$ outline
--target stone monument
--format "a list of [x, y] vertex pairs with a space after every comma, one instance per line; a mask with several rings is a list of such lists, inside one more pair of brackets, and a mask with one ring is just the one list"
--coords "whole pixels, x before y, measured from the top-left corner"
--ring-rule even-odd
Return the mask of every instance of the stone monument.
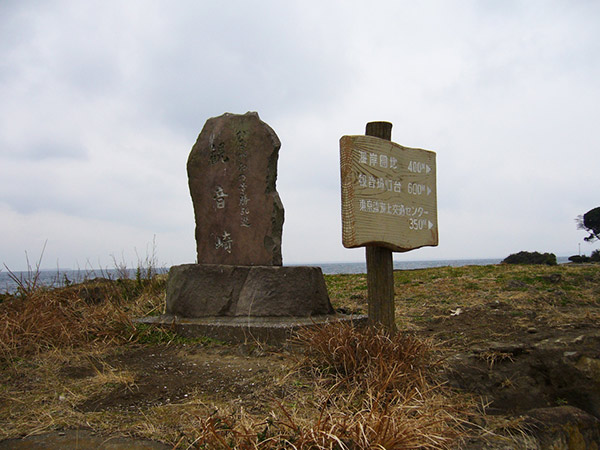
[[276, 190], [277, 164], [279, 151], [281, 144], [275, 132], [265, 123], [260, 120], [257, 113], [252, 112], [244, 115], [225, 114], [207, 121], [190, 153], [187, 165], [189, 186], [194, 208], [196, 225], [197, 260], [199, 264], [226, 264], [252, 266], [257, 265], [282, 266], [281, 242], [284, 213], [283, 206]]
[[176, 265], [170, 269], [167, 290], [167, 314], [182, 320], [202, 318], [213, 319], [220, 325], [242, 323], [238, 320], [243, 318], [246, 325], [259, 318], [290, 318], [328, 316], [334, 313], [330, 303], [321, 269], [317, 267], [282, 266], [281, 246], [284, 209], [276, 189], [277, 165], [280, 142], [274, 131], [260, 119], [256, 112], [249, 112], [243, 115], [225, 114], [207, 121], [190, 153], [187, 168], [196, 224], [197, 264]]

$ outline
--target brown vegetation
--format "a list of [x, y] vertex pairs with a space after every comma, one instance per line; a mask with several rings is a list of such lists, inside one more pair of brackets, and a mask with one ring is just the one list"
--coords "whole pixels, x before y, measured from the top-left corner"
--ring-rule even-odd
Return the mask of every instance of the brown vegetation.
[[138, 314], [151, 312], [160, 306], [155, 304], [163, 299], [159, 292], [164, 288], [164, 277], [151, 280], [131, 280], [123, 279], [116, 281], [100, 279], [85, 282], [77, 286], [55, 289], [39, 288], [21, 289], [18, 294], [0, 303], [0, 360], [34, 354], [47, 350], [79, 347], [94, 343], [109, 345], [133, 340], [136, 334], [131, 318]]
[[[477, 357], [490, 374], [515, 359], [514, 348], [481, 346], [483, 342], [503, 342], [509, 335], [522, 342], [545, 339], [556, 331], [582, 328], [599, 320], [600, 271], [598, 266], [497, 266], [431, 269], [395, 272], [396, 318], [402, 333], [392, 336], [373, 330], [334, 325], [302, 333], [290, 349], [270, 349], [253, 342], [232, 346], [204, 339], [183, 339], [170, 332], [132, 324], [131, 318], [163, 312], [165, 277], [118, 281], [96, 280], [53, 290], [35, 289], [5, 299], [0, 305], [0, 439], [57, 430], [86, 428], [102, 434], [125, 435], [155, 439], [180, 448], [456, 448], [469, 435], [513, 435], [525, 432], [519, 417], [485, 415], [486, 401], [443, 385], [447, 364], [445, 358], [454, 352], [481, 347]], [[333, 305], [349, 313], [366, 311], [366, 275], [337, 275], [325, 277]], [[501, 389], [510, 390], [508, 378]]]

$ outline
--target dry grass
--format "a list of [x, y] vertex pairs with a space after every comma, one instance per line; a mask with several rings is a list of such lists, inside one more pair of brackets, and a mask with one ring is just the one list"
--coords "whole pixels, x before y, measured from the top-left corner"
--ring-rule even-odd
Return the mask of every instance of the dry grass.
[[[239, 449], [444, 449], [454, 448], [463, 434], [464, 412], [458, 406], [457, 397], [452, 396], [430, 377], [434, 362], [432, 346], [413, 337], [400, 335], [392, 336], [371, 328], [358, 329], [349, 325], [331, 325], [303, 332], [296, 338], [305, 350], [299, 361], [298, 369], [312, 384], [310, 399], [300, 406], [290, 410], [280, 401], [274, 401], [274, 409], [266, 420], [258, 420], [243, 414], [215, 415], [201, 419], [194, 443], [198, 448]], [[289, 382], [299, 372], [293, 372], [287, 377]]]
[[487, 364], [489, 370], [492, 370], [494, 365], [497, 361], [501, 362], [506, 360], [513, 361], [512, 354], [504, 352], [494, 351], [485, 351], [479, 354], [479, 358], [485, 360]]
[[344, 442], [347, 448], [451, 448], [462, 432], [463, 411], [458, 406], [458, 398], [451, 395], [436, 380], [436, 373], [441, 363], [436, 349], [432, 342], [401, 333], [391, 335], [382, 330], [367, 327], [357, 328], [347, 324], [339, 324], [304, 331], [296, 338], [305, 346], [304, 357], [300, 362], [301, 369], [310, 371], [323, 391], [320, 420], [316, 429], [325, 430], [338, 441]]
[[[395, 272], [396, 319], [400, 329], [420, 331], [427, 322], [448, 318], [458, 307], [463, 310], [489, 307], [493, 304], [508, 305], [514, 312], [512, 323], [528, 322], [526, 315], [533, 310], [536, 314], [536, 321], [545, 323], [549, 326], [559, 326], [570, 323], [585, 321], [592, 322], [600, 317], [598, 308], [600, 295], [600, 265], [579, 265], [568, 264], [556, 266], [531, 266], [509, 265], [446, 267]], [[456, 339], [455, 335], [445, 334], [438, 337], [444, 340]], [[482, 336], [483, 339], [493, 339], [493, 336]], [[341, 283], [340, 276], [336, 276], [336, 282]], [[344, 295], [343, 303], [349, 296]]]
[[[330, 326], [302, 334], [298, 339], [307, 350], [301, 356], [299, 369], [274, 382], [284, 390], [283, 396], [264, 399], [272, 404], [267, 418], [247, 413], [230, 400], [217, 407], [204, 401], [202, 395], [191, 395], [187, 402], [133, 410], [109, 410], [84, 413], [77, 407], [87, 400], [104, 393], [108, 396], [115, 386], [135, 390], [136, 375], [102, 363], [102, 353], [116, 343], [127, 343], [131, 337], [130, 318], [122, 295], [112, 300], [105, 298], [91, 301], [75, 289], [62, 289], [53, 291], [42, 291], [1, 305], [5, 325], [1, 340], [5, 361], [4, 380], [0, 387], [0, 419], [6, 436], [36, 434], [55, 429], [91, 427], [98, 432], [128, 434], [165, 441], [182, 448], [263, 449], [287, 448], [308, 449], [330, 449], [413, 448], [436, 449], [451, 448], [460, 434], [460, 415], [444, 390], [429, 376], [434, 365], [432, 345], [409, 336], [390, 336], [373, 329], [358, 329], [348, 326]], [[97, 368], [94, 375], [74, 380], [60, 376], [61, 367], [83, 364], [87, 358]], [[293, 387], [311, 385], [309, 390]]]
[[0, 303], [0, 361], [37, 353], [51, 349], [71, 348], [92, 343], [99, 344], [113, 344], [136, 339], [136, 330], [130, 319], [136, 315], [147, 314], [161, 307], [164, 296], [158, 292], [157, 281], [148, 280], [142, 285], [133, 280], [120, 280], [116, 282], [103, 280], [88, 282], [72, 287], [49, 289], [40, 288], [22, 293]]
[[434, 361], [433, 354], [434, 347], [432, 342], [419, 339], [413, 336], [400, 333], [391, 335], [382, 330], [368, 327], [358, 328], [348, 324], [339, 324], [305, 330], [296, 338], [305, 348], [303, 365], [317, 371], [320, 377], [328, 376], [344, 387], [359, 388], [365, 391], [380, 394], [391, 392], [404, 398], [411, 396], [414, 389], [426, 390], [432, 370], [438, 363]]
[[[168, 341], [132, 325], [131, 318], [163, 312], [165, 278], [154, 277], [150, 280], [92, 281], [65, 288], [46, 290], [35, 287], [0, 302], [0, 438], [5, 438], [59, 429], [88, 427], [102, 433], [138, 436], [168, 442], [177, 448], [308, 449], [457, 448], [470, 425], [464, 419], [478, 415], [469, 399], [455, 394], [437, 382], [437, 373], [443, 369], [441, 358], [447, 351], [430, 341], [404, 333], [393, 336], [371, 329], [358, 329], [347, 326], [331, 326], [305, 332], [297, 338], [302, 347], [301, 353], [276, 353], [283, 365], [262, 376], [273, 380], [246, 399], [191, 391], [185, 401], [154, 406], [83, 412], [77, 407], [92, 397], [111, 394], [115, 388], [136, 389], [140, 374], [106, 364], [107, 355], [115, 355], [116, 346], [156, 346], [158, 352], [167, 343], [185, 354], [192, 345], [164, 333]], [[438, 317], [460, 321], [468, 314], [449, 316], [459, 307], [466, 311], [497, 303], [510, 305], [512, 313], [536, 309], [538, 319], [557, 325], [599, 320], [600, 267], [561, 266], [557, 267], [488, 266], [395, 272], [397, 319], [402, 330], [419, 330]], [[364, 275], [338, 275], [325, 277], [333, 304], [355, 313], [366, 309], [366, 281]], [[521, 434], [521, 426], [508, 420], [493, 427], [482, 420], [481, 429], [471, 426], [479, 434]], [[97, 372], [80, 379], [61, 376], [61, 368], [79, 366], [98, 366]], [[205, 358], [221, 358], [220, 351], [239, 363], [253, 356], [235, 357], [237, 350], [223, 346]], [[499, 364], [506, 354], [481, 354], [490, 365]], [[525, 321], [526, 316], [514, 315], [514, 322]], [[261, 402], [260, 408], [250, 409], [251, 402]]]
[[[378, 404], [368, 403], [361, 410], [354, 412], [342, 409], [324, 412], [311, 421], [299, 419], [283, 410], [262, 422], [245, 421], [243, 417], [209, 417], [200, 421], [198, 428], [200, 432], [194, 443], [200, 448], [280, 449], [284, 448], [299, 449], [428, 449], [454, 448], [455, 438], [449, 436], [444, 424], [449, 420], [433, 410], [425, 409], [413, 410], [391, 405], [384, 407]], [[440, 412], [446, 404], [442, 403], [437, 405]]]
[[95, 341], [108, 343], [115, 340], [130, 324], [128, 316], [113, 303], [107, 302], [100, 305], [89, 305], [72, 291], [59, 295], [53, 292], [40, 290], [27, 297], [16, 298], [11, 301], [0, 304], [0, 357], [7, 358], [26, 355], [54, 348], [72, 347]]

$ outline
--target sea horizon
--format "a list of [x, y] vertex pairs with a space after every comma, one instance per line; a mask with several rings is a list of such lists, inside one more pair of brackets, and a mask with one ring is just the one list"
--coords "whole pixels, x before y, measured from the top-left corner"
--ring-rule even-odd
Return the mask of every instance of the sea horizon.
[[[34, 276], [38, 271], [37, 286], [55, 287], [73, 283], [79, 283], [89, 279], [100, 278], [116, 279], [121, 278], [136, 278], [137, 268], [117, 269], [80, 269], [56, 268], [54, 269], [34, 269], [23, 271], [12, 271], [4, 270], [0, 272], [0, 293], [15, 293], [20, 284], [12, 278], [15, 277], [25, 286], [33, 281]], [[402, 261], [393, 261], [393, 270], [413, 270], [448, 266], [457, 267], [472, 265], [491, 265], [500, 264], [504, 258], [476, 258], [472, 259], [449, 259]], [[344, 262], [284, 264], [289, 267], [304, 266], [320, 267], [325, 275], [342, 274], [357, 274], [366, 273], [366, 261], [361, 262]], [[152, 268], [153, 273], [159, 274], [168, 272], [169, 266], [159, 268]], [[570, 262], [567, 256], [557, 256], [557, 262], [561, 264]], [[144, 272], [149, 269], [141, 268]]]

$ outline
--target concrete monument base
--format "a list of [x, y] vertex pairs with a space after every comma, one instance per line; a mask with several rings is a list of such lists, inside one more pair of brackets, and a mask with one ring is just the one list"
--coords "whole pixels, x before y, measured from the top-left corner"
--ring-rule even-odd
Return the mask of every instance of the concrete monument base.
[[196, 264], [185, 264], [171, 267], [167, 287], [166, 313], [186, 318], [219, 317], [307, 317], [334, 313], [328, 295], [323, 275], [320, 267], [296, 266], [253, 266]]
[[300, 329], [338, 321], [366, 323], [366, 316], [352, 316], [336, 314], [330, 302], [322, 272], [319, 267], [297, 266], [257, 266], [194, 264], [172, 266], [169, 272], [167, 287], [166, 312], [163, 316], [137, 319], [138, 323], [169, 327], [179, 334], [190, 337], [208, 337], [231, 343], [240, 343], [257, 341], [279, 346]]
[[168, 327], [178, 334], [187, 337], [206, 337], [229, 343], [252, 343], [256, 342], [270, 345], [281, 346], [295, 333], [304, 329], [338, 322], [351, 323], [358, 326], [365, 326], [368, 319], [366, 315], [351, 315], [333, 314], [300, 318], [295, 317], [220, 317], [187, 318], [166, 314], [161, 316], [147, 317], [135, 320], [134, 322], [157, 326]]

